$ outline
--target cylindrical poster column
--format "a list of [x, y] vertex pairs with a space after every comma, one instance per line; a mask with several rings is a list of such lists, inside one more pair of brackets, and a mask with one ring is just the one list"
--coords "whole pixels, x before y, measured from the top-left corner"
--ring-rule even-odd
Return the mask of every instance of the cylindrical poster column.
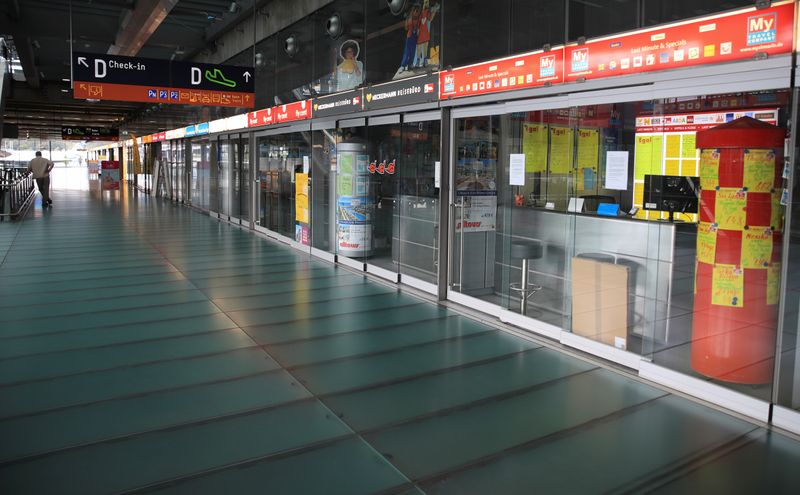
[[783, 227], [783, 208], [780, 203], [783, 143], [785, 130], [747, 116], [731, 122], [697, 133], [697, 147], [701, 150], [700, 167], [700, 221], [698, 229], [691, 363], [693, 369], [706, 376], [723, 381], [747, 384], [768, 383], [771, 379], [774, 361], [780, 276], [781, 234]]

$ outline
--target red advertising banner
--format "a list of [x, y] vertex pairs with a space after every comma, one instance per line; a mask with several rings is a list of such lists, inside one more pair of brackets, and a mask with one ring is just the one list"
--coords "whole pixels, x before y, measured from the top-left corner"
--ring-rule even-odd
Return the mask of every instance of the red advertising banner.
[[453, 98], [543, 86], [548, 83], [559, 83], [563, 81], [563, 70], [564, 50], [562, 46], [546, 52], [539, 51], [468, 66], [440, 73], [440, 98]]
[[312, 109], [311, 100], [308, 99], [276, 107], [273, 107], [272, 111], [274, 115], [274, 119], [275, 123], [282, 123], [300, 120], [310, 119], [312, 115]]
[[270, 125], [274, 123], [274, 114], [272, 108], [268, 108], [248, 113], [248, 127], [256, 127]]
[[120, 186], [120, 175], [119, 171], [120, 165], [119, 161], [104, 161], [101, 162], [102, 175], [101, 173], [102, 190], [119, 190]]
[[88, 99], [177, 104], [232, 107], [253, 108], [255, 104], [254, 93], [249, 93], [186, 89], [163, 87], [151, 87], [123, 84], [75, 81], [73, 89], [73, 97], [77, 99]]
[[703, 112], [654, 116], [645, 116], [635, 117], [636, 133], [695, 132], [711, 128], [746, 116], [776, 125], [778, 117], [778, 109], [750, 109], [712, 112]]
[[718, 63], [752, 58], [756, 53], [776, 54], [791, 53], [793, 49], [794, 2], [787, 2], [765, 9], [752, 8], [740, 11], [712, 16], [700, 20], [688, 21], [662, 26], [624, 35], [607, 37], [589, 41], [581, 45], [568, 45], [565, 50], [565, 80], [569, 82], [580, 78], [591, 79]]

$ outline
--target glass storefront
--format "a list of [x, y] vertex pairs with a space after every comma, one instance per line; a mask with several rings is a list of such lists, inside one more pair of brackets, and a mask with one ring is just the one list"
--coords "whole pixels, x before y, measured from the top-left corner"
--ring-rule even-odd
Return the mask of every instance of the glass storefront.
[[191, 204], [196, 207], [204, 210], [208, 210], [210, 205], [210, 165], [211, 149], [210, 144], [207, 138], [196, 138], [191, 141]]
[[765, 91], [565, 107], [454, 119], [454, 186], [450, 290], [530, 318], [537, 325], [566, 332], [643, 356], [655, 364], [765, 400], [770, 398], [777, 322], [783, 222], [779, 174], [783, 171], [782, 144], [757, 140], [740, 148], [737, 157], [721, 146], [698, 147], [698, 133], [741, 118], [738, 125], [763, 126], [782, 136], [789, 125], [789, 91]]

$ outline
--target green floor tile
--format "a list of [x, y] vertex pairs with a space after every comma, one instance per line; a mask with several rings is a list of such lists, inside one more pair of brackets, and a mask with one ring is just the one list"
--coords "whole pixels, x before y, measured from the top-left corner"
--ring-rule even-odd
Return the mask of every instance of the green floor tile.
[[14, 386], [0, 387], [0, 418], [42, 412], [51, 409], [151, 392], [158, 390], [244, 376], [276, 368], [277, 364], [259, 349], [246, 349], [219, 355], [160, 363], [67, 377]]
[[407, 482], [387, 461], [370, 449], [361, 439], [349, 438], [325, 447], [279, 459], [256, 463], [239, 468], [227, 470], [156, 490], [155, 493], [176, 495], [185, 494], [189, 495], [231, 493], [241, 494], [308, 495], [368, 495], [391, 489]]
[[226, 312], [240, 312], [250, 310], [259, 310], [290, 305], [323, 304], [332, 301], [340, 301], [344, 299], [352, 299], [381, 294], [393, 294], [397, 291], [376, 284], [360, 281], [350, 285], [344, 284], [334, 287], [289, 291], [262, 297], [258, 296], [215, 299], [214, 303]]
[[100, 402], [83, 407], [66, 409], [40, 415], [0, 421], [0, 438], [5, 439], [0, 444], [0, 462], [71, 447], [93, 443], [128, 435], [185, 424], [276, 405], [309, 397], [308, 393], [283, 371], [262, 374], [240, 379], [154, 393], [132, 398]]
[[183, 476], [187, 476], [213, 468], [298, 448], [348, 434], [347, 429], [318, 402], [309, 402], [164, 432], [143, 435], [120, 441], [52, 455], [37, 460], [0, 467], [0, 493], [45, 493], [55, 486], [60, 493], [86, 495], [110, 493], [137, 488]]

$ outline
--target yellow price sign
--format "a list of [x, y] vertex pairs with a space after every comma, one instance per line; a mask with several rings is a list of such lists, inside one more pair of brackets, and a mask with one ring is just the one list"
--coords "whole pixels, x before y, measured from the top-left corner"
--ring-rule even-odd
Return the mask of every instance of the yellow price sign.
[[746, 217], [746, 209], [747, 194], [743, 190], [734, 188], [721, 188], [716, 191], [715, 210], [715, 216], [719, 229], [726, 230], [742, 230], [745, 225]]
[[708, 264], [714, 264], [715, 262], [717, 238], [717, 228], [713, 224], [705, 222], [700, 222], [698, 226], [697, 241], [697, 261]]
[[712, 277], [712, 304], [720, 306], [737, 307], [744, 307], [743, 295], [744, 274], [742, 269], [734, 265], [719, 264], [714, 266]]
[[768, 267], [772, 257], [773, 244], [772, 235], [772, 229], [768, 227], [764, 228], [760, 227], [756, 228], [750, 228], [742, 232], [741, 265], [744, 268], [759, 268], [763, 269]]
[[769, 149], [744, 149], [744, 175], [743, 186], [750, 192], [769, 192], [773, 189], [775, 182], [775, 153]]

